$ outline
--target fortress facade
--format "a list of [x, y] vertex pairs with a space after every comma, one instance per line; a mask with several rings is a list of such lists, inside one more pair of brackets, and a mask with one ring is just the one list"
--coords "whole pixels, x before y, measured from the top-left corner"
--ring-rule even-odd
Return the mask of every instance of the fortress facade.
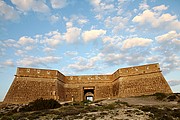
[[14, 80], [4, 100], [5, 103], [17, 103], [15, 104], [23, 103], [27, 103], [39, 98], [49, 99], [53, 99], [61, 101], [82, 101], [87, 99], [90, 100], [94, 100], [110, 98], [128, 97], [133, 96], [150, 95], [158, 92], [163, 93], [172, 93], [171, 89], [162, 74], [160, 69], [159, 64], [149, 64], [145, 65], [132, 67], [118, 69], [117, 71], [110, 75], [94, 75], [72, 76], [66, 76], [61, 73], [57, 70], [50, 70], [31, 68], [17, 68], [17, 72], [15, 76]]

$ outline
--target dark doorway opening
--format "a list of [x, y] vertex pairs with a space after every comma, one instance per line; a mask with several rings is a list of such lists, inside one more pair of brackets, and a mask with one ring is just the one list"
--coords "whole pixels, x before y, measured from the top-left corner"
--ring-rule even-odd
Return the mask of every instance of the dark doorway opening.
[[94, 88], [90, 87], [92, 88], [84, 88], [84, 100], [88, 100], [93, 101], [94, 99]]

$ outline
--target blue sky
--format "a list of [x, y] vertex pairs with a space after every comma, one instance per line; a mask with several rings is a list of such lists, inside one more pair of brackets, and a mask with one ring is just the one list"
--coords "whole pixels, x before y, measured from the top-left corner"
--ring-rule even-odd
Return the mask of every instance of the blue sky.
[[180, 92], [180, 14], [179, 10], [180, 0], [0, 0], [0, 82], [0, 100], [2, 100], [7, 92], [13, 80], [17, 67], [30, 67], [50, 69], [56, 69], [66, 75], [100, 74], [110, 74], [120, 68], [124, 67], [154, 63], [159, 63], [163, 72], [163, 74], [174, 92]]

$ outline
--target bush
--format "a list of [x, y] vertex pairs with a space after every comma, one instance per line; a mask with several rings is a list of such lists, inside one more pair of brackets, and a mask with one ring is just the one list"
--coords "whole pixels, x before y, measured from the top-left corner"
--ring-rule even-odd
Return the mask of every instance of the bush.
[[46, 100], [42, 98], [36, 100], [32, 102], [31, 102], [27, 105], [20, 109], [20, 111], [34, 111], [48, 109], [52, 109], [61, 107], [61, 103], [60, 105], [56, 100], [52, 99]]
[[102, 107], [105, 109], [111, 110], [115, 108], [115, 104], [113, 103], [111, 104], [109, 104]]
[[152, 95], [157, 97], [156, 98], [156, 99], [161, 100], [162, 100], [168, 96], [164, 93], [156, 93]]
[[168, 96], [167, 99], [170, 101], [174, 101], [176, 99], [176, 95], [170, 95], [172, 96]]

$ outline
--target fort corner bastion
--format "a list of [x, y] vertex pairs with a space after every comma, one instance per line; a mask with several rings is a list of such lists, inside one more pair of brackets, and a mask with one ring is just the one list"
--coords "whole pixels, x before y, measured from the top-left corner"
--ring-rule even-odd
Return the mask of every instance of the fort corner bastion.
[[160, 69], [159, 64], [150, 64], [146, 65], [124, 68], [119, 69], [111, 75], [93, 75], [71, 76], [66, 76], [56, 70], [51, 70], [31, 68], [18, 68], [13, 82], [4, 100], [5, 103], [13, 103], [18, 104], [23, 103], [27, 103], [39, 98], [50, 99], [54, 99], [60, 101], [72, 101], [94, 100], [109, 98], [129, 97], [132, 96], [148, 95], [153, 94], [158, 92], [163, 93], [172, 93], [172, 91], [162, 74]]

